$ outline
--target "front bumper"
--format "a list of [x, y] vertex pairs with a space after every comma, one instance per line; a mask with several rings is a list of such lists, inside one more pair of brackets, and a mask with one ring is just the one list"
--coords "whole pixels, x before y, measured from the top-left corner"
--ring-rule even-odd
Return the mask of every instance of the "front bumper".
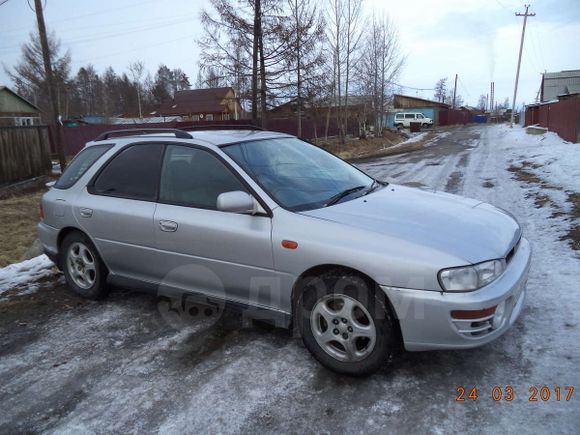
[[[531, 247], [527, 239], [522, 238], [516, 251], [505, 272], [495, 281], [483, 288], [472, 292], [456, 293], [397, 288], [381, 286], [391, 303], [399, 321], [404, 343], [405, 349], [411, 351], [470, 348], [483, 345], [499, 337], [515, 322], [522, 310], [525, 298], [527, 278], [531, 260]], [[495, 306], [506, 300], [506, 309], [503, 321], [494, 328], [492, 325], [494, 314], [478, 319], [462, 320], [451, 318], [451, 310], [481, 310]]]

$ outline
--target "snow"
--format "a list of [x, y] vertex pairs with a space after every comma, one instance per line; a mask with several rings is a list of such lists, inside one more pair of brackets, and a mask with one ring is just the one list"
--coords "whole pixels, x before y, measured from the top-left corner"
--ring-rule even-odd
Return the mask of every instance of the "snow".
[[0, 269], [0, 295], [9, 290], [26, 285], [28, 285], [27, 293], [33, 292], [37, 287], [34, 283], [44, 278], [51, 277], [57, 273], [54, 263], [44, 254], [28, 260], [10, 265]]

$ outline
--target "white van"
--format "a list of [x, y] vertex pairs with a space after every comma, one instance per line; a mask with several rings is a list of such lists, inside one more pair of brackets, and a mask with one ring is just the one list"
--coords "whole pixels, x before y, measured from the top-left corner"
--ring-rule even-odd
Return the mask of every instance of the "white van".
[[433, 119], [426, 117], [421, 113], [403, 112], [405, 113], [396, 113], [395, 116], [394, 124], [396, 128], [410, 127], [410, 122], [420, 122], [422, 127], [429, 127], [433, 125]]

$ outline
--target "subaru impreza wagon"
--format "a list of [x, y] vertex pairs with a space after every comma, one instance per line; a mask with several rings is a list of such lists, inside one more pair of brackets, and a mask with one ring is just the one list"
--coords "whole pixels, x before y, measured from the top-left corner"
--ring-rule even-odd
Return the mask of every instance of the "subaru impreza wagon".
[[110, 285], [148, 289], [170, 289], [243, 309], [247, 313], [296, 329], [307, 348], [320, 363], [337, 372], [354, 375], [370, 374], [387, 364], [400, 342], [407, 351], [472, 348], [495, 340], [515, 322], [523, 307], [531, 250], [518, 223], [509, 213], [477, 200], [396, 185], [377, 180], [325, 150], [290, 135], [241, 127], [230, 130], [128, 130], [106, 133], [86, 145], [42, 199], [42, 218], [37, 231], [46, 253], [62, 270], [69, 286], [80, 295], [95, 299], [106, 297]]

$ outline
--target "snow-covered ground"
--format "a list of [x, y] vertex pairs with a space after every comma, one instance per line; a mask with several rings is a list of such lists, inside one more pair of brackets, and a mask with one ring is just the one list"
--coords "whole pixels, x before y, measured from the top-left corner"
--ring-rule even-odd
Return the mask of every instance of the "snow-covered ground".
[[38, 289], [36, 282], [42, 279], [55, 275], [57, 271], [53, 264], [45, 254], [16, 264], [10, 265], [0, 269], [0, 296], [9, 290], [13, 290], [21, 288], [25, 286], [27, 294]]
[[[31, 432], [69, 433], [138, 432], [285, 433], [289, 432], [410, 433], [578, 433], [580, 414], [580, 253], [573, 250], [568, 240], [560, 240], [575, 225], [569, 195], [580, 190], [580, 145], [563, 143], [556, 135], [532, 136], [517, 127], [512, 130], [505, 126], [473, 126], [450, 130], [436, 137], [423, 151], [379, 159], [359, 165], [372, 174], [392, 182], [442, 190], [477, 198], [509, 210], [518, 218], [534, 249], [525, 310], [513, 329], [488, 346], [474, 350], [402, 354], [390, 369], [366, 379], [351, 379], [332, 374], [317, 364], [291, 332], [259, 326], [242, 329], [235, 314], [227, 313], [217, 322], [192, 314], [181, 328], [175, 329], [166, 320], [166, 310], [153, 296], [129, 292], [113, 292], [105, 302], [86, 302], [72, 296], [55, 276], [53, 287], [28, 295], [14, 295], [0, 302], [0, 428], [0, 433]], [[42, 257], [30, 264], [0, 271], [0, 280], [27, 286], [14, 278], [14, 271], [25, 269], [51, 273]], [[455, 402], [458, 387], [478, 387], [478, 401]], [[494, 402], [490, 396], [494, 387], [515, 389], [515, 400]], [[550, 387], [551, 400], [529, 402], [530, 387]], [[571, 401], [556, 400], [555, 387], [577, 387]]]

